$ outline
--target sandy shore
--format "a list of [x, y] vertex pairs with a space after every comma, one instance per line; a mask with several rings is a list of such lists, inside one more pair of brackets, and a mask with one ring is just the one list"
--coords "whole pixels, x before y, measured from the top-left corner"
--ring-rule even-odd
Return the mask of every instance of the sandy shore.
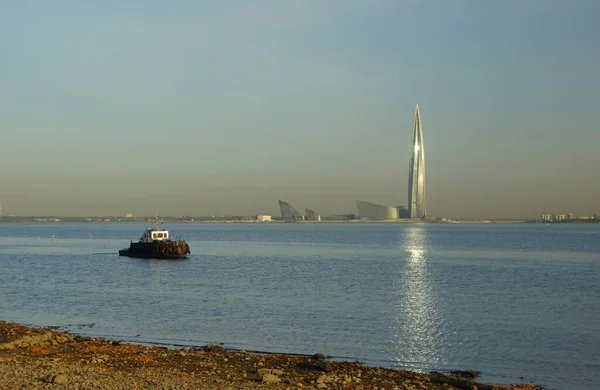
[[150, 347], [88, 337], [77, 336], [46, 329], [32, 328], [0, 321], [0, 389], [222, 389], [376, 389], [380, 390], [405, 389], [503, 389], [538, 390], [542, 387], [529, 385], [495, 386], [478, 383], [466, 372], [450, 375], [434, 373], [423, 374], [402, 370], [368, 367], [356, 362], [331, 362], [322, 355], [307, 356], [276, 354], [261, 354], [242, 351], [230, 351], [213, 344], [195, 349], [168, 349], [161, 347]]

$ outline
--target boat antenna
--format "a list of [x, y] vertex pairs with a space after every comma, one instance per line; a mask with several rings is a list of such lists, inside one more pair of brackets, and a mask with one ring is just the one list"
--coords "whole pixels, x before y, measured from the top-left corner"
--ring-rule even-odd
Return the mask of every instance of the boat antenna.
[[160, 220], [158, 212], [156, 215], [156, 229], [159, 230], [160, 230]]

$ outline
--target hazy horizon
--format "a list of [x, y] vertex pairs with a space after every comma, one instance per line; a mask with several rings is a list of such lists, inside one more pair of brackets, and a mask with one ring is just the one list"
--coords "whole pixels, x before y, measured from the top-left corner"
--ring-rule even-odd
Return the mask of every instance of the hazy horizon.
[[356, 213], [356, 199], [393, 206], [407, 204], [408, 164], [414, 107], [419, 104], [423, 125], [428, 215], [452, 218], [537, 218], [543, 211], [588, 215], [600, 212], [600, 182], [595, 170], [600, 164], [600, 75], [597, 70], [600, 3], [590, 0], [566, 2], [556, 0], [487, 2], [455, 1], [332, 0], [231, 2], [162, 1], [85, 3], [69, 0], [49, 2], [31, 0], [0, 6], [0, 46], [4, 54], [0, 67], [0, 199], [3, 214], [80, 216], [95, 215], [228, 215], [279, 214], [277, 200], [285, 200], [302, 212], [307, 207], [322, 215]]

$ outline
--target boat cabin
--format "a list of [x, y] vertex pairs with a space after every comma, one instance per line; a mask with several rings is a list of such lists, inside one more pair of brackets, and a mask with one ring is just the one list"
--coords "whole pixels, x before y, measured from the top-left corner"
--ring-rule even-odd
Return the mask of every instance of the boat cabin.
[[156, 228], [147, 228], [141, 237], [139, 241], [140, 242], [148, 243], [165, 241], [169, 241], [169, 232], [160, 228], [160, 219], [158, 213], [156, 216]]
[[140, 239], [140, 242], [149, 242], [164, 241], [168, 241], [169, 239], [169, 233], [167, 230], [147, 229], [144, 233]]

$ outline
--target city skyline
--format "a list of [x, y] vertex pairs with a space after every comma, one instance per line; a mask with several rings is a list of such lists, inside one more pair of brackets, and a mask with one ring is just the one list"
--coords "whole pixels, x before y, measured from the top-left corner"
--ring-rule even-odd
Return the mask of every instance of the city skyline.
[[408, 202], [409, 219], [420, 219], [426, 217], [426, 201], [425, 178], [425, 168], [424, 145], [423, 133], [419, 107], [418, 103], [415, 108], [410, 157], [409, 164]]
[[544, 209], [589, 216], [599, 212], [600, 189], [595, 167], [600, 166], [600, 114], [595, 105], [600, 99], [600, 75], [595, 68], [600, 59], [595, 37], [600, 36], [600, 3], [593, 1], [472, 2], [360, 0], [284, 2], [274, 1], [211, 3], [183, 0], [172, 3], [107, 1], [76, 4], [68, 0], [5, 3], [0, 14], [0, 46], [5, 54], [0, 66], [3, 82], [0, 91], [0, 198], [3, 215], [155, 215], [278, 215], [278, 198], [325, 215], [354, 213], [357, 198], [384, 205], [406, 204], [408, 171], [397, 167], [410, 159], [408, 139], [415, 101], [424, 109], [427, 138], [427, 216], [454, 218], [538, 218]]

